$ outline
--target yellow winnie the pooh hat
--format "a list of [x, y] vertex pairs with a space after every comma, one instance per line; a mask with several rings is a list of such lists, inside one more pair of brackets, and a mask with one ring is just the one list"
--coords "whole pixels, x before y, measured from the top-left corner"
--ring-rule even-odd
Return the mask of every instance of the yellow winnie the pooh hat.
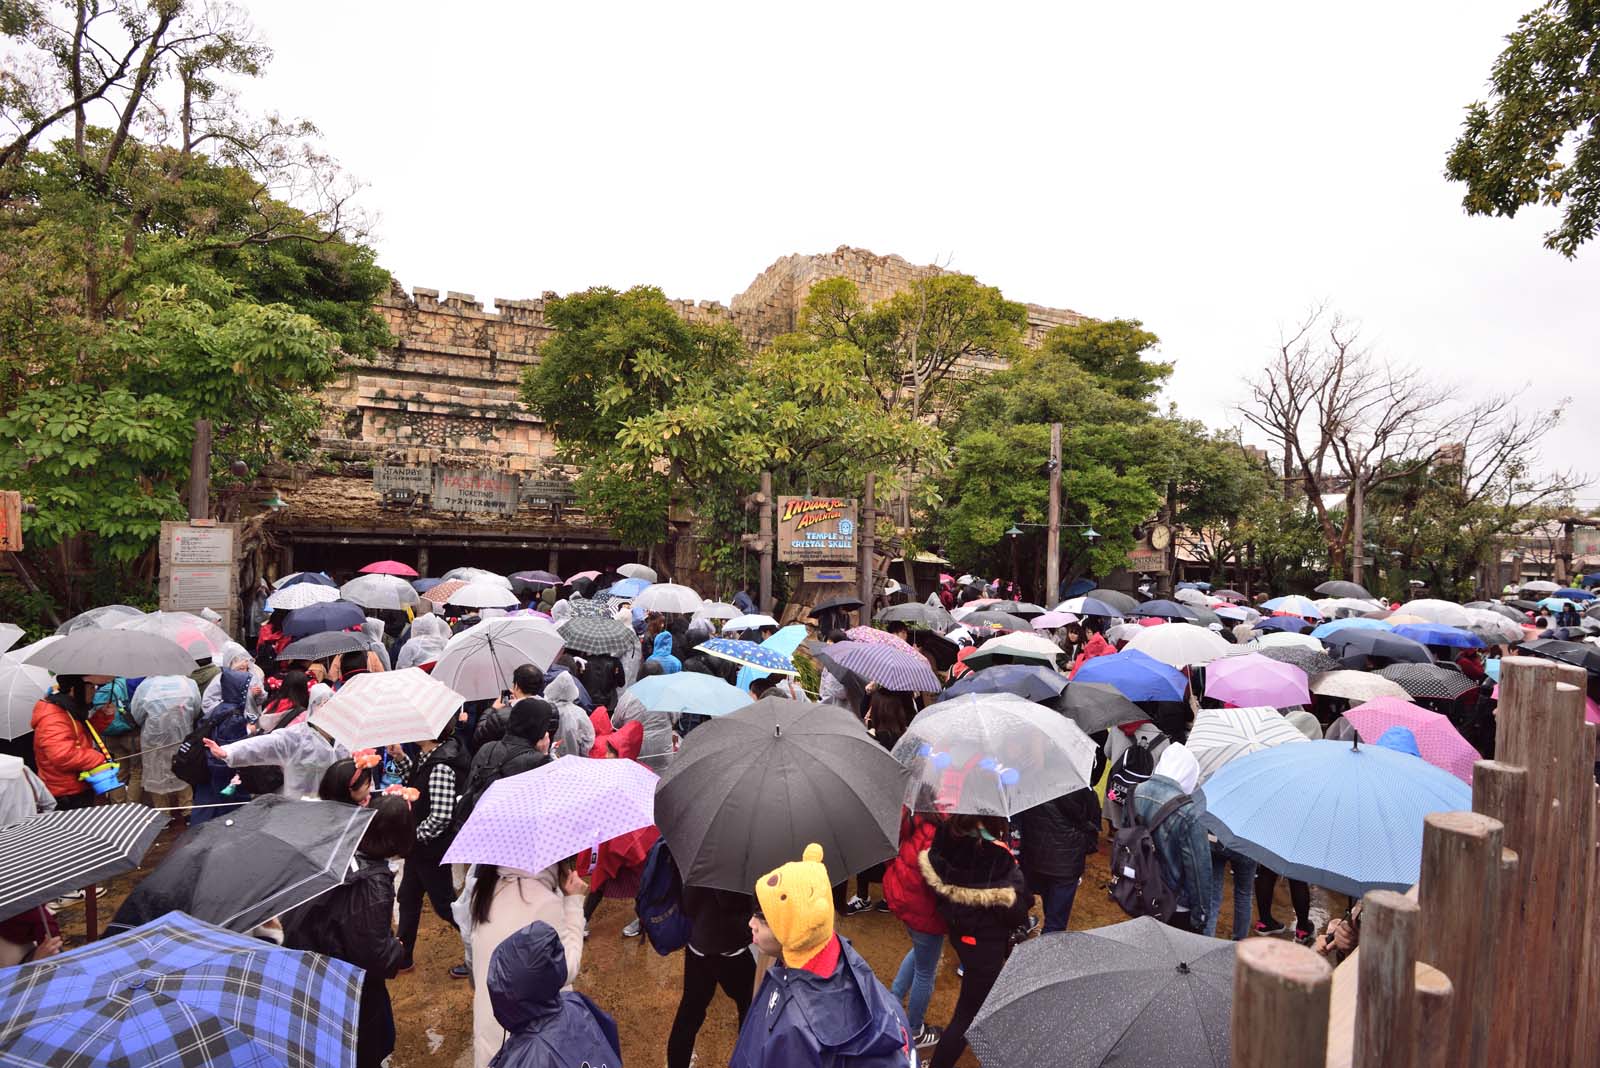
[[831, 889], [820, 844], [812, 843], [807, 846], [800, 861], [785, 863], [757, 881], [755, 892], [762, 915], [782, 948], [784, 963], [790, 967], [802, 967], [826, 946], [833, 933], [834, 908]]

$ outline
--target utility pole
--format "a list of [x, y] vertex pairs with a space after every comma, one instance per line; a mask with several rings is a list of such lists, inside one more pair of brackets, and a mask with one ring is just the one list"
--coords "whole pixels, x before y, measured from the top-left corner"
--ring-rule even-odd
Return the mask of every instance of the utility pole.
[[1359, 585], [1363, 584], [1365, 542], [1364, 535], [1364, 491], [1363, 466], [1358, 466], [1352, 485], [1351, 504], [1353, 551], [1353, 556], [1349, 571], [1351, 581]]
[[770, 613], [773, 606], [772, 587], [775, 540], [772, 487], [772, 475], [769, 470], [761, 473], [758, 531], [760, 541], [760, 612]]
[[875, 581], [875, 542], [876, 520], [875, 497], [875, 473], [869, 472], [865, 475], [862, 507], [858, 519], [859, 541], [859, 552], [858, 597], [863, 603], [860, 614], [861, 625], [867, 625], [873, 616]]
[[1061, 470], [1062, 453], [1061, 448], [1062, 424], [1052, 423], [1049, 468], [1048, 533], [1046, 563], [1046, 591], [1041, 600], [1047, 607], [1052, 606], [1060, 600], [1060, 536], [1062, 475]]
[[1173, 595], [1176, 579], [1177, 553], [1177, 528], [1176, 524], [1177, 488], [1175, 480], [1168, 479], [1166, 494], [1166, 525], [1168, 529], [1168, 543], [1165, 550], [1166, 572], [1164, 578], [1158, 585], [1158, 592], [1165, 598], [1169, 598]]
[[210, 504], [209, 494], [212, 427], [208, 419], [196, 419], [194, 441], [192, 447], [188, 494], [188, 511], [190, 520], [203, 520], [209, 518]]

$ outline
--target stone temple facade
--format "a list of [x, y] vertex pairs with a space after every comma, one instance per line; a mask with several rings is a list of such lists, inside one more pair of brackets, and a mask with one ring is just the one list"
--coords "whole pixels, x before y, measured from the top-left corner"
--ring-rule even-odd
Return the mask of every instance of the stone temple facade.
[[[416, 563], [424, 574], [474, 562], [504, 570], [546, 568], [560, 572], [612, 565], [635, 557], [606, 529], [572, 510], [555, 514], [544, 504], [525, 502], [514, 515], [445, 515], [385, 507], [372, 483], [372, 466], [488, 468], [532, 479], [559, 478], [552, 435], [517, 400], [518, 385], [550, 331], [543, 311], [553, 292], [532, 300], [495, 299], [492, 311], [470, 294], [395, 287], [378, 305], [397, 342], [373, 361], [352, 366], [325, 394], [327, 415], [318, 444], [328, 459], [319, 469], [275, 472], [288, 507], [275, 524], [287, 566], [352, 568], [380, 554]], [[877, 302], [942, 269], [841, 245], [830, 254], [785, 256], [760, 273], [731, 303], [680, 300], [673, 303], [686, 319], [732, 322], [754, 348], [792, 330], [808, 292], [821, 280], [842, 276], [855, 280], [867, 302]], [[1049, 329], [1083, 320], [1075, 311], [1028, 305], [1028, 341], [1037, 342]]]

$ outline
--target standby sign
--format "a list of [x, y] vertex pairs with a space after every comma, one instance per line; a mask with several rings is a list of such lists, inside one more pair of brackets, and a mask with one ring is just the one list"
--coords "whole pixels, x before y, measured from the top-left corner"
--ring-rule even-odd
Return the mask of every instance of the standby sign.
[[853, 561], [857, 554], [857, 504], [856, 500], [825, 497], [779, 496], [777, 500], [777, 545], [779, 562]]

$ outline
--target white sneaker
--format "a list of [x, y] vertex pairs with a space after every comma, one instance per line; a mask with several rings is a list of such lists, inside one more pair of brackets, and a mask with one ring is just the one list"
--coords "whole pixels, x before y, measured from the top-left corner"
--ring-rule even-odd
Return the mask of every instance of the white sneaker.
[[631, 938], [638, 937], [641, 933], [641, 924], [639, 919], [635, 918], [622, 929], [622, 933], [624, 937]]

